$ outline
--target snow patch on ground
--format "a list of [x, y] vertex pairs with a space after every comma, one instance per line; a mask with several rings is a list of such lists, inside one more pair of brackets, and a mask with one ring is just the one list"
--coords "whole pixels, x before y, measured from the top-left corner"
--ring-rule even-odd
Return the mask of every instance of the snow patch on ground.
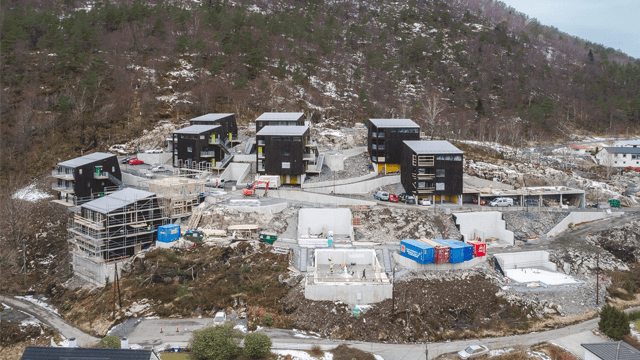
[[16, 298], [24, 300], [32, 303], [48, 311], [57, 314], [55, 315], [59, 315], [59, 314], [58, 310], [51, 305], [45, 302], [48, 298], [42, 297], [36, 300], [32, 295], [28, 295], [26, 296], [16, 296]]
[[288, 355], [290, 355], [292, 360], [333, 360], [333, 354], [329, 353], [325, 353], [323, 357], [319, 358], [313, 357], [308, 353], [303, 351], [295, 350], [272, 350], [272, 353], [278, 355], [278, 359], [284, 359]]
[[514, 350], [513, 348], [506, 348], [502, 349], [490, 350], [488, 355], [491, 357], [503, 355], [508, 353]]
[[36, 202], [45, 199], [53, 197], [54, 196], [39, 190], [36, 188], [36, 184], [34, 183], [20, 189], [13, 194], [12, 198], [32, 202]]
[[536, 282], [547, 285], [556, 285], [577, 284], [578, 282], [573, 277], [560, 273], [530, 268], [524, 268], [522, 269], [509, 269], [505, 270], [505, 273], [508, 278], [520, 283], [531, 283]]
[[234, 329], [237, 330], [241, 331], [243, 333], [247, 333], [247, 326], [240, 324], [234, 326]]

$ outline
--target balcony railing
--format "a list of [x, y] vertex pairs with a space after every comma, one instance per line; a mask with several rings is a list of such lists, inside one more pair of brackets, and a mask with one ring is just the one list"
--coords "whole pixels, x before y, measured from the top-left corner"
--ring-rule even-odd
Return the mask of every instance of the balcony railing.
[[107, 179], [109, 176], [110, 175], [106, 172], [93, 172], [93, 178], [96, 179]]
[[258, 168], [258, 172], [263, 172], [265, 171], [265, 167], [264, 166], [260, 166], [259, 164]]
[[306, 161], [314, 161], [316, 157], [315, 158], [315, 154], [311, 153], [304, 153], [303, 156], [303, 160]]
[[265, 158], [265, 154], [260, 152], [257, 154], [257, 156], [259, 159], [263, 159]]
[[74, 179], [74, 175], [72, 171], [70, 172], [55, 170], [53, 170], [52, 173], [52, 177], [65, 180], [72, 180]]
[[420, 179], [431, 179], [435, 178], [435, 174], [417, 174], [417, 178]]
[[57, 184], [58, 183], [53, 183], [52, 185], [52, 189], [55, 191], [65, 192], [68, 193], [72, 193], [74, 192], [74, 188], [71, 184], [70, 186]]
[[215, 157], [215, 151], [201, 151], [200, 156], [201, 157], [205, 158], [208, 157]]

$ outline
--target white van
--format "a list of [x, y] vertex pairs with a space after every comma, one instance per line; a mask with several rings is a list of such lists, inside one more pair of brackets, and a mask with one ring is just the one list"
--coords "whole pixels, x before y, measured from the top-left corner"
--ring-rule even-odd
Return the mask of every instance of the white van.
[[495, 199], [489, 203], [489, 206], [494, 207], [509, 207], [513, 206], [514, 203], [512, 198], [497, 198]]

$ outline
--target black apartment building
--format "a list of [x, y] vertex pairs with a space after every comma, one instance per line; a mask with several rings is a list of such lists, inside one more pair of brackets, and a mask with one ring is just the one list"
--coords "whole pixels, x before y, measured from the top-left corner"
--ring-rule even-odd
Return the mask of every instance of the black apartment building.
[[230, 143], [239, 143], [238, 134], [237, 124], [235, 114], [231, 113], [210, 113], [191, 119], [190, 121], [190, 125], [217, 125], [221, 126], [221, 135], [223, 139], [229, 140]]
[[309, 163], [314, 161], [317, 157], [316, 148], [307, 146], [310, 142], [310, 131], [308, 126], [265, 126], [256, 134], [257, 152], [257, 173], [263, 175], [277, 175], [281, 177], [281, 182], [287, 184], [301, 184], [304, 180]]
[[400, 170], [401, 157], [403, 144], [405, 140], [420, 140], [420, 126], [409, 119], [370, 119], [368, 131], [368, 151], [372, 162], [377, 171], [386, 173], [393, 172]]
[[58, 192], [57, 200], [63, 203], [73, 205], [77, 199], [89, 198], [104, 195], [105, 189], [116, 189], [122, 185], [122, 176], [116, 155], [107, 153], [98, 152], [92, 154], [86, 155], [73, 159], [58, 163], [55, 170], [52, 171], [52, 177], [57, 180], [52, 186], [53, 190]]
[[403, 141], [401, 168], [401, 181], [406, 193], [422, 198], [429, 198], [433, 201], [443, 200], [458, 203], [461, 199], [463, 192], [463, 152], [447, 141]]
[[206, 163], [210, 163], [214, 167], [226, 157], [231, 151], [222, 137], [222, 127], [219, 125], [192, 125], [173, 132], [173, 142], [174, 146], [173, 153], [173, 167], [195, 167]]
[[290, 113], [286, 112], [282, 113], [276, 112], [266, 112], [259, 116], [256, 120], [256, 133], [258, 133], [263, 127], [268, 126], [305, 126], [305, 120], [304, 113], [299, 112], [297, 113]]

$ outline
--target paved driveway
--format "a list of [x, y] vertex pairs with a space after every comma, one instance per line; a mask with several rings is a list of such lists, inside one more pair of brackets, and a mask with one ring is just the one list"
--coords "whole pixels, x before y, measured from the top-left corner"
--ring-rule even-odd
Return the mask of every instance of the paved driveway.
[[585, 359], [585, 349], [580, 345], [586, 343], [595, 343], [604, 342], [609, 341], [601, 337], [594, 334], [590, 331], [586, 331], [575, 334], [570, 335], [554, 340], [550, 341], [552, 344], [557, 345], [569, 351], [581, 359]]

